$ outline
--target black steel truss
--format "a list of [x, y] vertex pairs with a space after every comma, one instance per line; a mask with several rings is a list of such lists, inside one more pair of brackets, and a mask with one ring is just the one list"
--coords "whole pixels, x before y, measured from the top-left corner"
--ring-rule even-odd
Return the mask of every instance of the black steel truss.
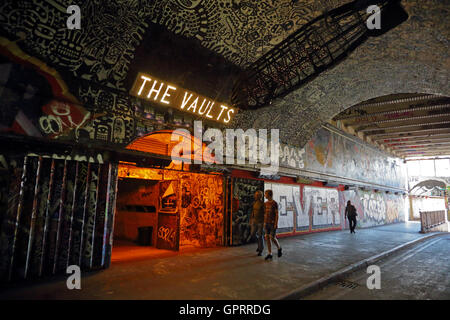
[[242, 109], [256, 109], [271, 103], [273, 99], [281, 97], [298, 88], [345, 57], [372, 34], [366, 25], [366, 21], [369, 16], [366, 11], [368, 5], [375, 4], [380, 7], [382, 16], [388, 10], [392, 9], [392, 5], [398, 5], [398, 0], [377, 0], [373, 1], [355, 1], [323, 14], [303, 26], [261, 57], [247, 68], [237, 82], [233, 91], [232, 104]]

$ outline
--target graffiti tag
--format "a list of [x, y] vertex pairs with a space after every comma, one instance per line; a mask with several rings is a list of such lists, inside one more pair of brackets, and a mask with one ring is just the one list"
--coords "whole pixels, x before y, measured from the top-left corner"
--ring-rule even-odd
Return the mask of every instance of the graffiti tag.
[[176, 233], [175, 232], [172, 228], [163, 226], [161, 226], [158, 230], [158, 236], [159, 238], [172, 244], [176, 243], [175, 242], [175, 237]]

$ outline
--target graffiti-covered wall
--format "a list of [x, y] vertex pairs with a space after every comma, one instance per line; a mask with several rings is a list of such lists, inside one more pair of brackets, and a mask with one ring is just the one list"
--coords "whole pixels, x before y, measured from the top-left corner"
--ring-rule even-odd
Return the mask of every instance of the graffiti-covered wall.
[[65, 272], [67, 266], [74, 264], [79, 265], [84, 270], [107, 267], [110, 261], [117, 177], [117, 164], [69, 160], [62, 157], [25, 156], [20, 158], [12, 156], [2, 156], [2, 178], [6, 185], [2, 190], [2, 199], [7, 198], [6, 209], [2, 214], [0, 240], [0, 281], [14, 279], [24, 279]]
[[339, 201], [338, 190], [335, 189], [310, 187], [306, 186], [303, 193], [304, 203], [304, 210], [311, 218], [311, 224], [313, 229], [317, 229], [339, 227], [341, 224], [341, 219], [339, 209]]
[[247, 243], [251, 241], [251, 234], [250, 218], [253, 206], [255, 191], [264, 191], [264, 182], [259, 180], [244, 179], [240, 178], [234, 178], [232, 186], [232, 244], [237, 245]]
[[340, 229], [342, 220], [339, 209], [339, 199], [338, 190], [334, 188], [328, 188], [310, 187], [308, 186], [249, 179], [235, 178], [233, 185], [233, 225], [232, 223], [233, 245], [249, 243], [257, 238], [251, 236], [251, 230], [250, 219], [254, 198], [254, 194], [256, 190], [264, 191], [269, 189], [273, 191], [273, 199], [278, 203], [279, 216], [277, 234], [294, 234], [297, 232], [307, 232], [323, 230], [336, 230]]
[[[81, 29], [69, 29], [67, 8], [75, 3], [65, 0], [49, 1], [33, 0], [25, 1], [5, 0], [0, 5], [0, 99], [5, 102], [0, 113], [0, 131], [8, 130], [24, 135], [74, 140], [97, 140], [113, 144], [126, 145], [143, 134], [164, 128], [177, 126], [192, 127], [193, 116], [136, 99], [128, 94], [138, 72], [147, 71], [164, 80], [178, 85], [189, 84], [186, 88], [195, 91], [199, 88], [206, 88], [205, 95], [217, 97], [230, 91], [231, 85], [222, 79], [235, 73], [238, 68], [221, 56], [222, 50], [208, 42], [201, 46], [198, 39], [189, 41], [183, 36], [194, 37], [187, 30], [201, 26], [201, 30], [212, 27], [207, 13], [216, 15], [223, 7], [213, 3], [205, 7], [198, 1], [193, 4], [177, 1], [169, 5], [162, 4], [158, 1], [127, 1], [123, 0], [105, 1], [94, 0], [78, 3], [81, 11]], [[242, 13], [237, 16], [228, 8], [224, 11], [234, 22], [232, 34], [237, 32], [236, 27], [241, 24]], [[180, 24], [180, 19], [190, 18], [192, 13], [198, 14], [198, 20]], [[212, 73], [208, 64], [220, 65]], [[209, 32], [209, 41], [217, 38]], [[172, 9], [183, 15], [172, 14]]]
[[279, 217], [278, 222], [278, 232], [291, 232], [295, 226], [295, 217], [297, 217], [302, 210], [300, 202], [300, 186], [294, 185], [272, 183], [264, 182], [264, 189], [267, 190], [269, 189], [273, 191], [273, 198], [278, 204]]
[[405, 189], [405, 180], [406, 176], [404, 165], [400, 159], [393, 158], [362, 143], [358, 143], [353, 139], [333, 132], [325, 128], [321, 128], [307, 144], [303, 149], [296, 148], [282, 145], [280, 149], [280, 165], [285, 167], [294, 168], [302, 170], [328, 174], [342, 178], [357, 180], [361, 182], [372, 183], [384, 186]]
[[[139, 179], [124, 178], [119, 184], [118, 209], [116, 223], [115, 236], [119, 239], [137, 240], [138, 226], [153, 226], [153, 244], [157, 243], [158, 233], [176, 233], [179, 228], [179, 243], [173, 243], [175, 247], [186, 245], [198, 247], [212, 247], [224, 245], [224, 210], [223, 177], [219, 175], [193, 173], [132, 167], [119, 165], [119, 174], [121, 178], [128, 177], [129, 172]], [[161, 230], [158, 221], [158, 214], [167, 210], [164, 199], [172, 195], [171, 203], [173, 216], [179, 217], [179, 226], [177, 221], [175, 226], [170, 226], [171, 230]], [[174, 236], [169, 240], [173, 242], [176, 240]]]
[[215, 175], [195, 174], [186, 174], [181, 176], [181, 197], [180, 220], [180, 245], [192, 245], [202, 247], [211, 247], [223, 245], [224, 237], [224, 220], [223, 177]]
[[44, 63], [28, 55], [9, 42], [5, 47], [0, 47], [0, 99], [2, 106], [0, 113], [0, 132], [12, 133], [34, 137], [82, 142], [93, 140], [106, 144], [123, 146], [128, 144], [138, 137], [157, 130], [180, 127], [192, 127], [193, 118], [189, 115], [170, 112], [141, 101], [122, 92], [93, 85], [87, 88], [78, 90], [86, 81], [80, 78], [76, 83], [67, 83], [56, 70], [49, 67]]
[[345, 209], [348, 199], [355, 206], [358, 214], [357, 219], [357, 227], [368, 227], [405, 221], [407, 213], [406, 197], [390, 193], [388, 194], [384, 192], [367, 191], [358, 189], [359, 190], [349, 190], [341, 192], [340, 196], [341, 208], [341, 214], [343, 218], [343, 224], [348, 228], [348, 222], [345, 218]]

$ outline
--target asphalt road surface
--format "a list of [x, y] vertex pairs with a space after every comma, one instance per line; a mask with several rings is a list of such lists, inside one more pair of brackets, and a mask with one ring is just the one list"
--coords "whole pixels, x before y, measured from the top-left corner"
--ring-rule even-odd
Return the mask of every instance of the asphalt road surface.
[[380, 273], [380, 289], [368, 289], [367, 282], [374, 284], [373, 271], [369, 274], [366, 269], [353, 273], [347, 278], [332, 284], [304, 298], [306, 300], [387, 300], [395, 299], [402, 300], [450, 300], [450, 234], [430, 239], [394, 254], [378, 262]]

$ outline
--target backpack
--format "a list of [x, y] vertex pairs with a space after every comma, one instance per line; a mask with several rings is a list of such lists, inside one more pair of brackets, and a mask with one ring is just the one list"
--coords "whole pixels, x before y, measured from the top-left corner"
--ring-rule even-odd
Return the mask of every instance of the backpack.
[[349, 210], [348, 216], [351, 217], [356, 217], [358, 215], [356, 209], [352, 204]]

